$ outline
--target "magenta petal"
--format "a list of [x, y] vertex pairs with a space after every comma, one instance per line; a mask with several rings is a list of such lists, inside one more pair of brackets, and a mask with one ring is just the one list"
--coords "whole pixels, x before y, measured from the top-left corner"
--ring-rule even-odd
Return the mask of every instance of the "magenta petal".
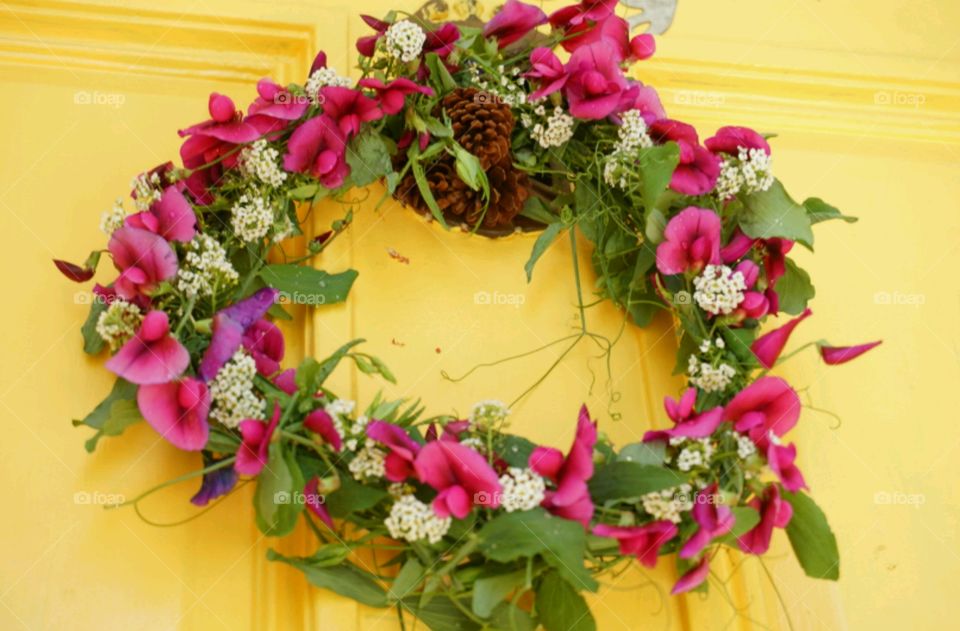
[[820, 346], [820, 351], [823, 361], [829, 365], [837, 365], [845, 363], [856, 358], [881, 344], [882, 340], [860, 345], [843, 347]]
[[117, 293], [125, 299], [131, 300], [152, 289], [155, 284], [171, 278], [177, 273], [178, 265], [177, 256], [165, 239], [147, 230], [125, 226], [114, 231], [108, 243], [108, 249], [112, 256], [116, 267], [122, 272], [135, 267], [144, 275], [142, 280], [133, 281], [133, 284], [118, 281], [116, 285]]
[[323, 409], [317, 409], [312, 412], [305, 418], [303, 423], [306, 428], [318, 434], [329, 444], [333, 447], [335, 451], [340, 451], [342, 446], [342, 440], [340, 435], [337, 431], [331, 415]]
[[147, 339], [142, 335], [143, 325], [137, 335], [125, 343], [117, 353], [105, 363], [107, 368], [128, 381], [141, 385], [163, 384], [172, 381], [181, 375], [189, 364], [189, 354], [182, 344], [164, 330], [159, 336], [156, 327], [145, 318], [144, 324], [148, 326], [151, 339]]
[[564, 454], [559, 450], [554, 448], [541, 446], [534, 449], [531, 453], [528, 459], [528, 466], [539, 475], [554, 481], [556, 480], [564, 461]]
[[303, 491], [307, 508], [325, 524], [330, 528], [334, 530], [335, 525], [325, 504], [325, 498], [319, 494], [319, 478], [315, 475], [305, 486]]
[[761, 365], [768, 369], [773, 367], [788, 341], [790, 336], [797, 325], [813, 313], [808, 307], [800, 316], [792, 319], [784, 325], [757, 338], [751, 345], [751, 349]]
[[394, 424], [378, 420], [373, 420], [367, 425], [366, 432], [368, 437], [385, 445], [393, 452], [399, 453], [405, 459], [412, 461], [420, 449], [420, 445], [409, 436], [406, 430]]
[[799, 469], [795, 466], [796, 452], [796, 446], [792, 444], [786, 446], [770, 444], [767, 450], [767, 458], [769, 467], [778, 477], [783, 485], [788, 491], [796, 492], [807, 486], [803, 476]]
[[160, 199], [151, 207], [150, 211], [158, 220], [158, 233], [169, 241], [187, 242], [193, 239], [196, 233], [196, 216], [191, 206], [179, 189], [174, 186], [169, 186], [164, 191]]
[[677, 582], [671, 590], [671, 594], [675, 595], [686, 592], [699, 586], [707, 578], [709, 571], [709, 565], [708, 558], [704, 557], [697, 565], [682, 576]]
[[179, 382], [174, 381], [162, 384], [144, 385], [138, 389], [137, 398], [138, 406], [144, 418], [161, 436], [180, 449], [194, 451], [202, 449], [207, 443], [209, 428], [207, 417], [210, 405], [210, 396], [206, 385], [193, 378], [187, 378]]
[[429, 443], [421, 448], [414, 462], [414, 468], [420, 480], [441, 492], [452, 487], [462, 487], [472, 502], [495, 508], [499, 505], [502, 488], [497, 475], [483, 456], [468, 447], [456, 442], [439, 440]]
[[799, 398], [795, 391], [782, 378], [766, 376], [759, 379], [748, 386], [734, 397], [724, 409], [724, 420], [733, 421], [738, 432], [750, 429], [750, 435], [759, 446], [764, 446], [770, 431], [781, 437], [795, 425], [800, 415], [801, 405]]

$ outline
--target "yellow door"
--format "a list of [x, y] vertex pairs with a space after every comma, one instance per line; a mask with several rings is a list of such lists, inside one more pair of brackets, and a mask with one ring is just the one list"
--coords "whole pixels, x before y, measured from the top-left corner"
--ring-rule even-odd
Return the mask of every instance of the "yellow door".
[[[862, 221], [818, 227], [818, 254], [800, 259], [817, 284], [816, 315], [797, 334], [842, 343], [885, 337], [887, 344], [850, 367], [827, 369], [804, 355], [783, 372], [815, 406], [837, 413], [844, 422], [808, 407], [797, 431], [801, 468], [841, 542], [841, 582], [827, 585], [802, 577], [780, 532], [765, 565], [733, 555], [717, 564], [710, 596], [668, 597], [675, 574], [668, 561], [653, 572], [635, 570], [609, 580], [591, 602], [600, 629], [787, 629], [786, 609], [795, 629], [940, 628], [960, 573], [957, 488], [952, 475], [960, 444], [950, 398], [958, 377], [958, 289], [952, 257], [959, 255], [960, 51], [950, 25], [960, 22], [960, 7], [948, 0], [871, 2], [869, 14], [855, 3], [680, 0], [679, 12], [656, 57], [640, 66], [640, 77], [660, 88], [667, 111], [709, 133], [721, 124], [741, 124], [780, 134], [773, 144], [776, 173], [798, 197], [821, 196]], [[6, 136], [0, 164], [0, 212], [5, 305], [0, 401], [6, 432], [2, 445], [1, 629], [316, 629], [344, 631], [399, 628], [397, 618], [309, 588], [297, 572], [265, 561], [265, 550], [308, 551], [306, 532], [278, 544], [256, 533], [246, 488], [209, 513], [178, 528], [152, 527], [130, 511], [104, 511], [101, 505], [196, 468], [196, 457], [177, 452], [141, 425], [85, 454], [86, 432], [68, 424], [98, 402], [110, 386], [109, 374], [81, 353], [78, 329], [86, 313], [86, 295], [57, 275], [49, 258], [78, 258], [103, 243], [97, 219], [138, 170], [177, 156], [176, 129], [203, 117], [207, 93], [215, 89], [245, 102], [260, 76], [300, 81], [319, 47], [341, 71], [354, 59], [352, 41], [364, 31], [357, 13], [382, 14], [392, 3], [382, 0], [95, 2], [7, 0], [0, 5], [0, 73], [6, 93], [0, 108]], [[305, 313], [287, 329], [291, 364], [305, 353], [323, 355], [350, 337], [366, 337], [369, 350], [386, 360], [399, 378], [389, 395], [423, 396], [431, 413], [463, 411], [478, 399], [520, 396], [558, 358], [562, 345], [452, 381], [475, 365], [536, 348], [569, 334], [576, 320], [571, 247], [564, 239], [547, 252], [528, 286], [522, 269], [533, 239], [521, 236], [494, 242], [439, 230], [392, 202], [374, 211], [379, 190], [357, 194], [354, 226], [319, 262], [326, 269], [356, 268], [361, 272], [348, 304]], [[568, 445], [577, 408], [585, 400], [612, 439], [623, 445], [663, 419], [660, 400], [680, 385], [670, 377], [675, 341], [666, 321], [640, 332], [628, 328], [613, 350], [609, 380], [597, 346], [580, 343], [532, 393], [514, 406], [514, 428], [541, 442]], [[145, 519], [170, 523], [193, 515], [190, 483], [169, 489], [144, 504]], [[337, 384], [341, 393], [365, 402], [385, 384], [343, 371]], [[623, 317], [606, 304], [588, 310], [590, 329], [613, 338]], [[313, 215], [314, 230], [321, 230], [344, 209], [327, 205]], [[589, 288], [589, 248], [580, 240], [579, 262]]]

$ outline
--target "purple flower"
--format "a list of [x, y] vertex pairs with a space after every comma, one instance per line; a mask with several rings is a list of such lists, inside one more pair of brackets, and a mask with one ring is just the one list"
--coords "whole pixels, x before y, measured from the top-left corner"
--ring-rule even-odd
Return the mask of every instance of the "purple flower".
[[594, 511], [594, 506], [586, 483], [594, 474], [593, 449], [597, 439], [596, 425], [590, 419], [588, 410], [585, 405], [580, 410], [576, 434], [569, 452], [566, 457], [558, 449], [547, 447], [538, 447], [533, 450], [528, 461], [529, 467], [537, 473], [553, 482], [556, 488], [547, 492], [542, 505], [552, 513], [565, 518], [580, 522], [586, 529]]
[[[369, 26], [375, 30], [375, 34], [359, 38], [356, 42], [356, 47], [359, 53], [366, 57], [372, 57], [375, 52], [377, 42], [383, 37], [390, 26], [388, 23], [368, 15], [360, 15], [361, 19]], [[325, 68], [326, 56], [323, 60]]]
[[751, 149], [761, 149], [769, 156], [771, 152], [770, 146], [764, 137], [750, 128], [733, 126], [728, 126], [718, 129], [714, 136], [706, 140], [704, 144], [712, 153], [723, 153], [737, 157], [740, 148]]
[[418, 93], [428, 96], [434, 96], [434, 91], [429, 87], [420, 85], [405, 77], [399, 77], [385, 85], [382, 80], [375, 78], [368, 78], [362, 79], [357, 83], [361, 87], [371, 89], [377, 93], [377, 98], [380, 108], [385, 115], [391, 115], [399, 113], [404, 108], [406, 95]]
[[[211, 501], [226, 494], [235, 486], [237, 479], [237, 472], [231, 467], [224, 467], [204, 474], [200, 488], [196, 494], [190, 500], [194, 505], [201, 506], [205, 506]], [[205, 457], [204, 463], [208, 465], [214, 464], [218, 461], [212, 460], [208, 461]]]
[[337, 430], [332, 417], [327, 411], [321, 408], [313, 411], [303, 420], [304, 427], [319, 435], [338, 452], [342, 449], [342, 438]]
[[681, 577], [674, 586], [671, 591], [671, 595], [676, 595], [686, 592], [699, 586], [707, 578], [709, 571], [709, 561], [708, 557], [703, 557], [700, 562]]
[[261, 318], [255, 322], [242, 333], [242, 345], [255, 361], [257, 370], [262, 376], [269, 377], [277, 373], [280, 369], [280, 362], [283, 358], [285, 353], [285, 341], [283, 335], [277, 326], [267, 320]]
[[262, 288], [249, 297], [219, 311], [213, 318], [211, 341], [203, 356], [199, 370], [200, 377], [206, 382], [212, 380], [223, 366], [243, 344], [245, 332], [262, 318], [274, 303], [279, 292], [272, 288]]
[[295, 96], [283, 86], [274, 82], [268, 78], [263, 78], [258, 82], [257, 87], [258, 96], [248, 108], [248, 117], [245, 121], [249, 124], [256, 123], [258, 130], [262, 131], [266, 129], [273, 131], [285, 128], [289, 123], [302, 117], [309, 107], [309, 101], [303, 98]]
[[483, 30], [483, 37], [488, 38], [494, 37], [498, 39], [498, 45], [501, 49], [522, 38], [538, 26], [547, 22], [547, 16], [539, 7], [523, 3], [516, 0], [508, 0], [485, 26]]
[[339, 86], [329, 86], [321, 89], [320, 94], [324, 104], [324, 115], [335, 121], [342, 134], [347, 138], [359, 133], [363, 123], [377, 120], [383, 117], [383, 113], [375, 101], [358, 90]]

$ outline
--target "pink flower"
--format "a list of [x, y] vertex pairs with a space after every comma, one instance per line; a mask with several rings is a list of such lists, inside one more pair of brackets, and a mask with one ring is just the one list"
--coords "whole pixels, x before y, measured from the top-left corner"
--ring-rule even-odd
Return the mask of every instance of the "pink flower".
[[616, 8], [618, 0], [582, 0], [580, 3], [558, 9], [549, 16], [549, 22], [553, 28], [566, 29], [572, 26], [578, 26], [587, 22], [600, 22], [611, 16]]
[[525, 78], [532, 79], [538, 82], [539, 88], [529, 95], [530, 100], [536, 101], [563, 88], [567, 81], [568, 77], [566, 70], [560, 60], [550, 48], [538, 47], [533, 50], [530, 55], [531, 70], [524, 74]]
[[486, 38], [494, 37], [498, 39], [498, 45], [501, 49], [522, 38], [538, 26], [547, 22], [547, 16], [539, 7], [523, 3], [516, 0], [507, 0], [500, 11], [496, 13], [484, 27], [482, 35]]
[[[754, 288], [759, 278], [759, 268], [752, 260], [746, 259], [737, 264], [734, 270], [743, 276], [745, 285], [748, 289], [744, 294], [744, 298], [731, 315], [736, 322], [740, 322], [746, 318], [758, 319], [770, 312], [770, 300], [765, 292], [756, 291]], [[724, 255], [724, 249], [721, 247], [721, 260]]]
[[258, 98], [248, 107], [248, 114], [247, 123], [259, 122], [258, 128], [263, 129], [268, 128], [272, 131], [285, 128], [289, 123], [302, 117], [309, 107], [310, 103], [304, 98], [295, 96], [283, 86], [274, 82], [268, 78], [262, 78], [257, 85]]
[[665, 441], [673, 437], [702, 438], [712, 435], [723, 419], [723, 407], [715, 407], [696, 416], [694, 408], [697, 392], [696, 388], [688, 388], [679, 401], [665, 396], [664, 404], [668, 415], [674, 422], [675, 426], [669, 430], [647, 431], [643, 438], [643, 442], [658, 441]]
[[734, 232], [729, 242], [721, 248], [721, 258], [724, 264], [728, 264], [736, 262], [749, 252], [757, 240], [744, 234], [738, 226]]
[[208, 382], [213, 379], [219, 371], [240, 347], [243, 343], [246, 331], [262, 318], [273, 304], [279, 294], [277, 290], [267, 287], [259, 290], [249, 297], [221, 310], [213, 317], [211, 341], [204, 354], [198, 372], [203, 381]]
[[495, 508], [499, 506], [502, 488], [496, 473], [479, 453], [457, 442], [440, 440], [429, 443], [421, 448], [414, 461], [414, 469], [420, 481], [430, 486], [439, 492], [433, 502], [433, 508], [436, 515], [442, 518], [452, 515], [459, 519], [466, 518], [473, 505]]
[[384, 116], [376, 101], [357, 90], [339, 86], [329, 86], [321, 89], [320, 93], [324, 104], [324, 115], [329, 117], [336, 122], [343, 135], [348, 138], [359, 133], [363, 123], [378, 120]]
[[[638, 110], [645, 123], [649, 125], [655, 121], [665, 118], [666, 114], [658, 94], [654, 88], [637, 81], [628, 81], [628, 87], [619, 105], [617, 114], [630, 110]], [[615, 116], [617, 120], [619, 123], [619, 116]]]
[[564, 88], [570, 105], [570, 114], [581, 119], [601, 119], [616, 111], [627, 87], [627, 83], [618, 64], [619, 60], [615, 49], [607, 41], [601, 41], [577, 48], [571, 56], [566, 68], [569, 77]]
[[436, 53], [444, 61], [454, 50], [456, 42], [460, 40], [461, 34], [459, 28], [454, 24], [448, 22], [436, 29], [428, 30], [422, 53], [424, 56], [429, 53]]
[[701, 195], [713, 190], [720, 171], [720, 160], [708, 150], [700, 145], [696, 130], [688, 124], [668, 119], [662, 119], [651, 124], [647, 131], [655, 144], [661, 145], [671, 141], [676, 142], [679, 147], [679, 162], [671, 178], [670, 188], [677, 192], [687, 195]]
[[285, 352], [285, 343], [283, 335], [277, 326], [267, 320], [261, 318], [255, 322], [242, 333], [242, 345], [255, 361], [257, 370], [262, 376], [269, 377], [278, 372]]
[[375, 420], [368, 424], [366, 431], [368, 437], [390, 448], [385, 460], [385, 477], [392, 482], [401, 482], [415, 473], [414, 464], [420, 449], [420, 445], [410, 437], [404, 429], [396, 425], [383, 421]]
[[237, 451], [234, 467], [238, 474], [255, 476], [259, 474], [267, 463], [270, 443], [281, 416], [281, 407], [275, 403], [273, 414], [269, 423], [260, 420], [248, 419], [240, 422], [238, 427], [243, 441]]
[[660, 520], [642, 526], [624, 527], [618, 527], [605, 524], [598, 524], [592, 529], [595, 535], [617, 539], [619, 543], [620, 553], [624, 555], [633, 555], [646, 567], [653, 568], [656, 564], [660, 548], [677, 534], [677, 526], [668, 520]]
[[700, 562], [681, 577], [674, 586], [671, 591], [671, 595], [677, 595], [693, 589], [699, 586], [707, 577], [709, 573], [709, 561], [708, 557], [703, 557]]
[[334, 529], [335, 525], [326, 506], [323, 496], [319, 493], [319, 477], [315, 476], [308, 481], [303, 490], [306, 505], [308, 509], [330, 528]]
[[697, 556], [714, 538], [724, 535], [733, 528], [735, 519], [730, 507], [721, 503], [722, 499], [718, 491], [718, 483], [713, 483], [696, 494], [692, 511], [692, 517], [699, 527], [697, 531], [690, 537], [678, 553], [680, 558], [687, 559]]
[[762, 498], [754, 497], [747, 503], [760, 513], [760, 521], [754, 528], [738, 538], [739, 547], [745, 552], [759, 555], [764, 554], [768, 551], [774, 527], [785, 528], [792, 517], [792, 506], [781, 498], [779, 487], [775, 484], [769, 484], [764, 492]]
[[[356, 47], [359, 53], [366, 57], [372, 57], [375, 53], [377, 41], [385, 35], [390, 24], [368, 15], [361, 15], [361, 19], [369, 26], [375, 30], [375, 34], [359, 38], [356, 43]], [[324, 54], [324, 68], [326, 59]]]
[[167, 241], [158, 235], [146, 230], [125, 226], [114, 231], [108, 243], [108, 249], [120, 274], [114, 283], [117, 294], [128, 301], [142, 297], [147, 298], [160, 282], [173, 278], [177, 274], [178, 264], [177, 257]]
[[788, 341], [795, 327], [806, 318], [813, 314], [809, 307], [799, 316], [792, 319], [784, 325], [757, 338], [751, 345], [751, 349], [761, 365], [768, 369], [773, 367]]
[[317, 53], [309, 71], [308, 77], [314, 74], [318, 70], [327, 68], [327, 56], [325, 52], [321, 50]]
[[712, 153], [722, 153], [737, 156], [740, 148], [751, 149], [761, 149], [769, 156], [771, 152], [770, 146], [764, 137], [755, 131], [745, 127], [728, 126], [718, 129], [715, 135], [705, 141], [705, 145]]
[[284, 158], [284, 168], [289, 172], [309, 173], [319, 180], [327, 188], [336, 188], [342, 185], [350, 170], [345, 158], [346, 140], [336, 121], [325, 114], [307, 120], [295, 129], [288, 142], [287, 152]]
[[155, 310], [147, 313], [136, 335], [125, 343], [116, 354], [105, 363], [106, 367], [114, 373], [132, 383], [140, 385], [165, 384], [179, 377], [189, 365], [190, 357], [185, 347], [170, 333], [168, 317], [164, 311]]
[[656, 249], [656, 264], [661, 273], [668, 275], [687, 273], [698, 273], [708, 264], [717, 264], [720, 260], [719, 250], [721, 235], [721, 222], [716, 213], [711, 210], [690, 206], [681, 211], [669, 221], [664, 231], [664, 240]]
[[776, 283], [786, 273], [786, 254], [791, 251], [794, 242], [790, 240], [781, 238], [769, 238], [760, 240], [764, 248], [764, 265], [767, 282], [770, 288], [774, 288]]
[[209, 432], [209, 426], [207, 420], [211, 399], [207, 386], [196, 378], [188, 377], [177, 381], [171, 381], [163, 384], [143, 385], [138, 389], [137, 398], [138, 406], [145, 420], [164, 438], [179, 449], [190, 451], [200, 451], [206, 444]]
[[338, 452], [342, 449], [342, 438], [337, 430], [332, 417], [327, 411], [321, 408], [311, 412], [304, 420], [304, 427], [313, 432], [319, 435]]
[[590, 419], [588, 410], [584, 404], [580, 410], [576, 434], [569, 452], [566, 457], [558, 449], [547, 447], [538, 447], [533, 450], [528, 461], [529, 467], [537, 473], [553, 482], [557, 488], [546, 492], [542, 505], [556, 515], [579, 522], [587, 527], [594, 511], [594, 506], [588, 490], [587, 482], [594, 474], [593, 449], [597, 439], [596, 425]]
[[796, 454], [796, 446], [792, 444], [785, 446], [776, 444], [771, 441], [766, 451], [768, 465], [788, 491], [795, 492], [807, 487], [802, 474], [795, 464]]
[[430, 87], [420, 85], [404, 77], [400, 77], [385, 85], [380, 79], [374, 78], [361, 79], [357, 84], [361, 87], [376, 90], [379, 107], [385, 115], [391, 115], [399, 113], [404, 107], [406, 95], [417, 93], [432, 97], [434, 93]]
[[738, 393], [724, 408], [724, 420], [732, 421], [737, 432], [747, 432], [754, 443], [764, 451], [770, 442], [769, 436], [771, 432], [777, 436], [782, 436], [795, 426], [800, 414], [801, 406], [799, 398], [794, 390], [782, 378], [766, 376], [758, 379]]
[[149, 231], [159, 235], [168, 241], [188, 242], [193, 239], [196, 233], [196, 216], [191, 206], [180, 190], [173, 186], [168, 186], [163, 192], [160, 199], [152, 204], [147, 211], [141, 212], [128, 216], [125, 220], [124, 225]]
[[273, 382], [279, 389], [287, 394], [292, 394], [297, 391], [298, 388], [296, 382], [296, 369], [290, 368], [278, 374], [273, 378]]
[[93, 277], [96, 271], [94, 268], [82, 266], [64, 260], [52, 259], [58, 270], [68, 279], [74, 282], [81, 283], [88, 281]]
[[836, 365], [845, 363], [854, 359], [881, 344], [882, 340], [872, 342], [860, 345], [843, 347], [835, 347], [823, 345], [819, 347], [820, 353], [823, 361], [829, 365]]

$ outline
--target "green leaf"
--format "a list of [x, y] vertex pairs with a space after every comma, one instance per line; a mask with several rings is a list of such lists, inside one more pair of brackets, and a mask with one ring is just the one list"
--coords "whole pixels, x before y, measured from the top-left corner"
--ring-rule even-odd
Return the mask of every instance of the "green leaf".
[[340, 474], [340, 488], [326, 497], [325, 506], [333, 517], [344, 518], [352, 513], [369, 509], [387, 497], [388, 493], [380, 489], [364, 485], [354, 479], [349, 475]]
[[267, 556], [269, 560], [282, 562], [292, 566], [302, 571], [309, 582], [319, 588], [326, 589], [369, 606], [381, 608], [389, 605], [385, 591], [371, 574], [350, 563], [344, 563], [340, 565], [326, 567], [314, 565], [309, 558], [286, 557], [272, 550], [268, 550]]
[[803, 205], [807, 212], [811, 224], [814, 224], [833, 219], [838, 219], [848, 223], [854, 223], [858, 221], [857, 217], [843, 215], [837, 208], [825, 202], [821, 198], [812, 197], [804, 200]]
[[626, 445], [622, 448], [618, 456], [618, 460], [623, 461], [632, 462], [642, 465], [653, 465], [658, 467], [664, 463], [665, 455], [665, 443], [662, 441], [653, 441], [651, 442], [639, 442]]
[[424, 201], [427, 205], [433, 216], [445, 229], [449, 228], [430, 188], [428, 183], [423, 165], [422, 165], [416, 144], [414, 144], [408, 153], [410, 166], [416, 182], [419, 191]]
[[753, 366], [757, 365], [757, 359], [750, 347], [755, 339], [758, 330], [755, 328], [731, 328], [724, 326], [719, 330], [727, 348], [737, 357], [737, 359], [742, 363], [748, 366]]
[[300, 186], [292, 189], [288, 191], [288, 195], [291, 199], [300, 200], [305, 200], [310, 199], [315, 196], [320, 188], [319, 184], [314, 183]]
[[494, 439], [494, 444], [495, 452], [506, 461], [509, 466], [524, 468], [528, 466], [529, 458], [536, 446], [533, 442], [523, 437], [509, 434], [504, 434]]
[[768, 190], [754, 193], [744, 198], [744, 208], [739, 218], [739, 224], [744, 233], [751, 237], [758, 238], [780, 237], [798, 241], [812, 248], [814, 238], [811, 228], [811, 220], [805, 208], [793, 200], [787, 193], [779, 181], [775, 181]]
[[534, 267], [539, 259], [543, 254], [555, 241], [565, 226], [559, 222], [549, 224], [545, 230], [540, 234], [535, 242], [529, 258], [524, 267], [527, 277], [528, 284], [532, 279], [532, 275]]
[[[404, 599], [404, 608], [423, 621], [431, 631], [476, 631], [481, 627], [472, 620], [447, 596], [437, 595], [422, 604], [419, 598]], [[465, 608], [469, 607], [469, 603], [460, 599], [460, 605]]]
[[688, 481], [687, 478], [673, 471], [660, 466], [647, 465], [626, 461], [615, 461], [599, 468], [589, 483], [591, 495], [597, 502], [601, 502], [620, 499], [635, 498], [645, 494], [673, 487]]
[[272, 264], [264, 267], [259, 274], [260, 278], [269, 286], [280, 291], [285, 300], [292, 303], [314, 306], [337, 303], [344, 301], [358, 273], [354, 270], [349, 270], [336, 274], [332, 274], [306, 266], [294, 264]]
[[122, 400], [135, 400], [138, 386], [121, 378], [117, 378], [110, 392], [105, 399], [94, 408], [87, 416], [80, 420], [73, 420], [73, 426], [85, 425], [97, 429], [101, 429], [109, 417], [112, 404], [117, 401]]
[[824, 514], [811, 498], [802, 492], [792, 493], [784, 491], [783, 496], [793, 509], [793, 515], [786, 529], [789, 540], [796, 556], [805, 573], [810, 577], [837, 580], [839, 576], [839, 555], [837, 543]]
[[346, 155], [346, 160], [351, 169], [350, 177], [354, 185], [360, 187], [366, 186], [380, 179], [393, 171], [391, 156], [392, 152], [387, 142], [381, 134], [371, 129], [354, 138], [349, 144]]
[[240, 443], [240, 439], [235, 435], [226, 431], [211, 427], [209, 437], [207, 443], [204, 448], [211, 451], [223, 453], [232, 453], [236, 451]]
[[719, 540], [727, 545], [736, 546], [736, 540], [754, 528], [759, 522], [760, 516], [757, 510], [748, 506], [734, 506], [730, 508], [735, 520], [733, 528]]
[[524, 203], [524, 207], [520, 214], [523, 216], [546, 225], [549, 225], [559, 220], [558, 217], [548, 209], [540, 198], [534, 195], [530, 195]]
[[443, 62], [436, 53], [428, 53], [425, 58], [425, 63], [430, 72], [429, 80], [438, 88], [438, 93], [446, 93], [452, 91], [457, 88], [457, 83], [451, 75]]
[[123, 399], [112, 402], [109, 413], [102, 426], [95, 435], [86, 441], [85, 447], [88, 452], [93, 453], [100, 438], [106, 436], [119, 436], [126, 428], [143, 420], [136, 401]]
[[545, 574], [537, 589], [536, 605], [540, 621], [546, 631], [596, 631], [596, 623], [585, 601], [581, 595], [555, 572]]
[[257, 526], [264, 534], [272, 536], [282, 536], [292, 532], [304, 504], [297, 501], [296, 494], [302, 491], [304, 484], [300, 470], [293, 457], [293, 452], [285, 452], [280, 442], [274, 442], [270, 445], [267, 463], [258, 477], [254, 500]]
[[472, 609], [475, 614], [483, 618], [488, 617], [504, 600], [506, 596], [525, 582], [527, 572], [523, 570], [513, 572], [490, 575], [478, 578], [474, 584], [473, 591]]
[[426, 575], [423, 567], [416, 558], [409, 558], [404, 564], [388, 591], [388, 595], [391, 600], [401, 600], [414, 590], [422, 581]]
[[662, 145], [642, 148], [636, 152], [638, 166], [642, 176], [641, 194], [644, 208], [649, 212], [657, 207], [657, 203], [669, 184], [673, 173], [679, 161], [679, 146], [672, 141]]
[[489, 199], [490, 194], [488, 181], [485, 173], [478, 158], [457, 143], [453, 142], [452, 146], [455, 158], [455, 167], [459, 178], [473, 190], [483, 190], [484, 199]]
[[583, 565], [583, 553], [586, 543], [583, 527], [577, 522], [554, 517], [541, 508], [528, 511], [519, 511], [500, 515], [484, 525], [479, 534], [481, 540], [480, 548], [489, 559], [501, 562], [507, 562], [540, 554], [572, 584], [592, 591], [597, 588], [597, 583]]
[[317, 392], [326, 380], [352, 348], [365, 341], [361, 338], [349, 341], [340, 347], [332, 354], [321, 362], [309, 357], [302, 361], [296, 372], [295, 380], [299, 390], [307, 396], [311, 396]]
[[815, 295], [815, 289], [811, 283], [809, 274], [794, 263], [792, 259], [786, 258], [785, 263], [785, 274], [777, 281], [776, 290], [779, 300], [780, 310], [791, 315], [797, 315], [803, 312], [809, 302]]
[[83, 349], [85, 353], [93, 355], [98, 354], [103, 348], [105, 344], [103, 339], [96, 330], [96, 326], [100, 316], [107, 308], [106, 304], [95, 296], [90, 309], [88, 316], [81, 328], [83, 340]]
[[537, 624], [533, 617], [527, 612], [508, 602], [503, 602], [494, 610], [491, 620], [493, 629], [501, 629], [507, 631], [536, 631]]

